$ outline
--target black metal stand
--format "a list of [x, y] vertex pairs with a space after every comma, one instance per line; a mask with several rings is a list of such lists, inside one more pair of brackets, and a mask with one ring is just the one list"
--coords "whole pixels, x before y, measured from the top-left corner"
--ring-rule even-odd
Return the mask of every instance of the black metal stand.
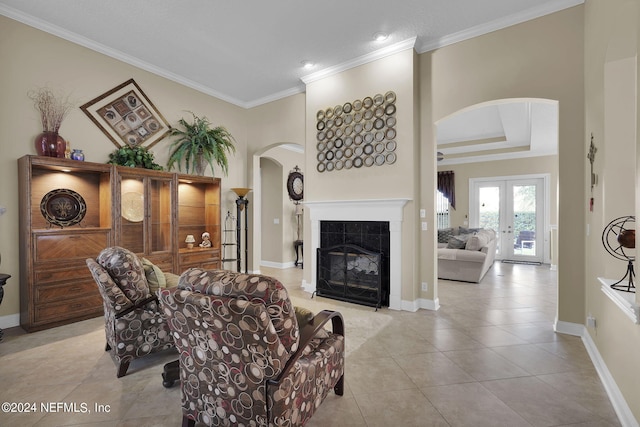
[[[4, 295], [4, 291], [3, 287], [6, 283], [6, 282], [11, 276], [7, 274], [0, 274], [0, 303], [1, 305]], [[4, 333], [4, 332], [1, 328], [0, 331], [0, 341], [2, 341]]]
[[237, 225], [236, 229], [237, 237], [237, 272], [241, 272], [241, 268], [242, 258], [241, 254], [242, 250], [241, 245], [241, 214], [244, 210], [244, 225], [245, 233], [244, 246], [245, 274], [248, 273], [248, 262], [247, 264], [248, 258], [248, 205], [249, 201], [241, 195], [235, 202], [237, 206]]
[[[611, 288], [621, 291], [636, 293], [635, 292], [634, 278], [635, 276], [633, 264], [633, 260], [629, 259], [628, 262], [627, 271], [623, 277], [617, 282], [611, 285]], [[621, 284], [628, 276], [628, 280], [627, 285]]]

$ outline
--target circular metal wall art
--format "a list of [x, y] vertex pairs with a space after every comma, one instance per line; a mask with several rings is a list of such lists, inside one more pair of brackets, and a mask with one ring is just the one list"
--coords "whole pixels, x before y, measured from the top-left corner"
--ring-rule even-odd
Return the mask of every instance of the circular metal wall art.
[[397, 123], [396, 115], [397, 109], [395, 92], [389, 91], [383, 94], [380, 93], [370, 96], [317, 111], [316, 115], [317, 143], [317, 172], [327, 172], [345, 170], [355, 168], [377, 166], [396, 163], [397, 157], [395, 151], [397, 147], [396, 137], [397, 133], [395, 127]]

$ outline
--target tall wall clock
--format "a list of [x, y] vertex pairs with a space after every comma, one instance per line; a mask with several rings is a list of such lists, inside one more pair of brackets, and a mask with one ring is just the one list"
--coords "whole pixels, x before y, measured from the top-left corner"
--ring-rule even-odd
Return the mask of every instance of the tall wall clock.
[[289, 196], [293, 201], [297, 202], [303, 199], [303, 175], [297, 165], [292, 172], [289, 173], [286, 186]]

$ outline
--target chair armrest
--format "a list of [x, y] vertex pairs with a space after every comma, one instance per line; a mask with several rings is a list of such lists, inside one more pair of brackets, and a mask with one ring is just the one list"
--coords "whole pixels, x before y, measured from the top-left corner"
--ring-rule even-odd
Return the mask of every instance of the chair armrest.
[[139, 308], [143, 307], [149, 303], [154, 302], [158, 302], [158, 298], [156, 295], [152, 295], [140, 301], [139, 301], [133, 305], [115, 314], [115, 319], [118, 319], [135, 310]]
[[331, 320], [333, 332], [335, 334], [344, 336], [344, 322], [341, 313], [328, 310], [323, 310], [317, 314], [309, 323], [300, 329], [300, 337], [299, 346], [297, 350], [291, 357], [286, 364], [283, 370], [277, 378], [267, 381], [271, 384], [278, 385], [282, 378], [288, 377], [290, 371], [294, 365], [303, 355], [303, 351], [320, 330]]

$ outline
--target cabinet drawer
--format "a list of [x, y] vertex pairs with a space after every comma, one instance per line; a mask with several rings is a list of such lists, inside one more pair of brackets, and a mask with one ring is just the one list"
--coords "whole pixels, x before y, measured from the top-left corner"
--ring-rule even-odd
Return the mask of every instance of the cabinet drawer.
[[180, 264], [182, 265], [210, 261], [219, 260], [219, 250], [204, 249], [194, 249], [192, 250], [186, 250], [180, 252]]
[[58, 303], [36, 304], [34, 316], [35, 323], [63, 321], [80, 317], [90, 314], [100, 314], [102, 311], [102, 299], [99, 295], [89, 297], [76, 299]]
[[215, 270], [220, 269], [220, 262], [218, 261], [211, 261], [209, 262], [200, 262], [184, 264], [181, 264], [181, 270], [184, 271], [190, 268], [199, 268], [207, 270]]
[[[65, 268], [61, 268], [55, 269], [51, 268], [39, 268], [34, 271], [34, 283], [36, 287], [45, 284], [66, 281], [81, 280], [85, 281], [92, 278], [92, 277], [85, 263], [65, 263]], [[92, 281], [96, 287], [95, 282]]]
[[95, 258], [103, 248], [109, 246], [109, 231], [105, 230], [96, 232], [65, 234], [60, 233], [52, 234], [36, 234], [34, 240], [34, 257], [36, 262], [52, 260], [67, 260], [73, 258]]
[[100, 297], [98, 287], [94, 280], [81, 280], [57, 285], [41, 286], [35, 286], [35, 302], [38, 304], [45, 304], [56, 301], [67, 301], [81, 297]]

